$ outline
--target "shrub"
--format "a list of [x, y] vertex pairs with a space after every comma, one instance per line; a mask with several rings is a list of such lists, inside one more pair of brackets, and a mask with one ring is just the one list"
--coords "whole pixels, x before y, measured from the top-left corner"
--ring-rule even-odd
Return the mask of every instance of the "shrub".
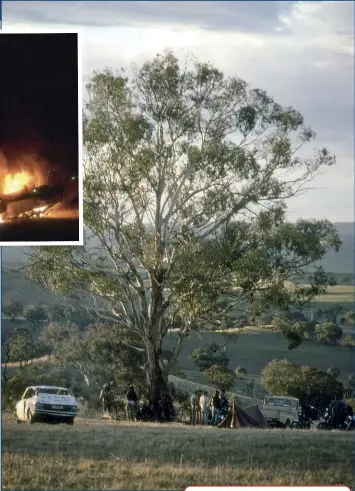
[[24, 306], [20, 301], [14, 300], [13, 301], [7, 302], [2, 306], [2, 313], [7, 316], [13, 321], [17, 318], [23, 315], [24, 311]]
[[223, 390], [230, 390], [234, 386], [236, 381], [236, 377], [235, 373], [231, 370], [223, 367], [219, 365], [213, 365], [203, 372], [207, 377], [218, 389]]
[[319, 324], [315, 327], [315, 331], [316, 337], [319, 343], [327, 345], [335, 345], [342, 336], [343, 332], [342, 328], [336, 324], [332, 322], [324, 322], [326, 323]]
[[344, 337], [341, 342], [341, 345], [348, 349], [354, 349], [355, 347], [355, 336], [350, 334]]
[[273, 360], [265, 366], [262, 372], [262, 383], [269, 393], [276, 395], [280, 395], [298, 397], [302, 402], [307, 402], [310, 396], [317, 394], [322, 394], [327, 397], [333, 398], [337, 394], [342, 394], [343, 390], [343, 384], [338, 381], [332, 376], [313, 367], [307, 366], [300, 366], [291, 364], [288, 360]]
[[200, 371], [204, 371], [215, 365], [221, 366], [227, 369], [230, 359], [226, 352], [221, 352], [219, 346], [214, 343], [207, 347], [208, 348], [200, 347], [197, 348], [191, 353], [190, 358]]
[[355, 389], [355, 375], [350, 375], [348, 378], [348, 385], [350, 389]]
[[235, 370], [235, 374], [237, 378], [245, 378], [247, 375], [247, 370], [241, 367], [237, 367]]
[[327, 369], [327, 374], [335, 378], [336, 380], [340, 375], [340, 369], [336, 367], [331, 367]]

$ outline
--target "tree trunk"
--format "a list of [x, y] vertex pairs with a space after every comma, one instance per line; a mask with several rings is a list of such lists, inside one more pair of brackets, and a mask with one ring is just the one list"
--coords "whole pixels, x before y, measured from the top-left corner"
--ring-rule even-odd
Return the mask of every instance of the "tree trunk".
[[148, 398], [151, 405], [158, 420], [162, 421], [164, 420], [171, 421], [174, 415], [174, 408], [173, 408], [167, 376], [161, 365], [161, 358], [159, 350], [158, 351], [150, 344], [148, 352], [148, 369], [147, 373], [148, 389]]

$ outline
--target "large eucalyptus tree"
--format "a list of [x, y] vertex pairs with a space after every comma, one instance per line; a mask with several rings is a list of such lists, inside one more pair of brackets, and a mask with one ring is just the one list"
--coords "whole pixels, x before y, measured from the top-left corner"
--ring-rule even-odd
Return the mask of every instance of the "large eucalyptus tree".
[[[130, 330], [138, 335], [139, 343], [128, 346], [133, 350], [143, 350], [146, 356], [147, 383], [152, 402], [156, 402], [167, 386], [167, 376], [178, 358], [184, 339], [195, 329], [202, 329], [207, 325], [225, 327], [233, 323], [233, 312], [250, 308], [256, 316], [275, 307], [281, 310], [309, 301], [327, 286], [329, 278], [322, 268], [313, 266], [330, 248], [339, 248], [339, 239], [333, 226], [327, 221], [302, 220], [292, 224], [285, 220], [286, 203], [289, 199], [303, 192], [320, 167], [333, 164], [335, 160], [325, 148], [308, 155], [303, 149], [316, 137], [298, 111], [278, 105], [264, 90], [252, 89], [238, 77], [227, 77], [212, 65], [188, 58], [183, 65], [169, 50], [133, 70], [132, 76], [107, 70], [95, 73], [87, 86], [88, 100], [84, 114], [84, 154], [85, 158], [84, 217], [87, 234], [85, 248], [42, 247], [32, 251], [31, 276], [57, 292], [75, 295], [82, 303], [91, 298], [98, 314], [126, 332]], [[171, 325], [179, 325], [174, 352], [169, 362], [165, 363], [162, 353], [163, 341]], [[289, 288], [288, 282], [307, 272], [311, 278], [308, 285]], [[295, 343], [291, 328], [285, 334]]]

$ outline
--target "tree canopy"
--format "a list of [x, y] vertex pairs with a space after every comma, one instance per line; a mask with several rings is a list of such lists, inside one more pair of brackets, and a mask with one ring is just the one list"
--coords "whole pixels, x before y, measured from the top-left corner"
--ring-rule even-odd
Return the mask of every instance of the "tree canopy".
[[301, 366], [295, 365], [286, 360], [275, 360], [269, 362], [262, 371], [262, 382], [265, 388], [273, 395], [298, 397], [302, 403], [310, 402], [312, 396], [318, 395], [324, 398], [333, 399], [337, 394], [342, 395], [344, 387], [342, 383], [337, 380], [333, 373], [326, 373], [309, 366]]
[[[109, 69], [94, 74], [87, 86], [87, 99], [83, 124], [85, 169], [84, 192], [85, 247], [43, 247], [32, 250], [31, 277], [58, 293], [70, 295], [83, 305], [94, 309], [99, 317], [136, 334], [145, 351], [150, 398], [156, 402], [180, 353], [183, 340], [194, 330], [213, 326], [223, 328], [233, 325], [235, 313], [250, 310], [253, 317], [275, 308], [286, 310], [291, 306], [300, 307], [325, 290], [331, 279], [322, 268], [313, 266], [328, 250], [340, 248], [340, 241], [333, 225], [329, 221], [301, 220], [291, 224], [286, 221], [287, 201], [303, 192], [321, 167], [334, 164], [335, 158], [324, 148], [308, 154], [303, 149], [316, 137], [299, 112], [290, 107], [283, 107], [263, 90], [252, 88], [237, 76], [227, 77], [213, 65], [189, 57], [182, 64], [173, 53], [168, 51], [133, 69], [132, 77]], [[173, 355], [167, 364], [163, 360], [162, 343], [169, 329], [178, 319], [180, 326]], [[309, 278], [308, 284], [288, 288], [286, 283], [301, 275]], [[142, 349], [140, 344], [130, 346], [135, 351]]]

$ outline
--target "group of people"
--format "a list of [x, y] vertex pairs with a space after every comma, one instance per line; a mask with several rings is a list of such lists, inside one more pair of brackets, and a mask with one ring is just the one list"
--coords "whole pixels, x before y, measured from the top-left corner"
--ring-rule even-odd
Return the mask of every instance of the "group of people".
[[[115, 394], [113, 381], [110, 381], [104, 385], [100, 393], [100, 399], [102, 402], [103, 414], [113, 415], [115, 411]], [[138, 397], [134, 387], [130, 386], [126, 394], [125, 399], [125, 409], [127, 420], [132, 421], [136, 421], [138, 408]]]
[[[147, 401], [139, 405], [139, 398], [134, 387], [130, 385], [124, 399], [126, 417], [128, 421], [164, 421], [168, 422], [171, 421], [174, 415], [174, 410], [171, 398], [169, 392], [163, 392], [155, 405], [148, 401]], [[113, 416], [118, 418], [118, 405], [115, 394], [114, 382], [112, 380], [104, 385], [100, 393], [100, 400], [102, 401], [103, 415]]]
[[225, 390], [220, 391], [216, 390], [211, 398], [208, 396], [208, 392], [200, 390], [198, 390], [190, 396], [191, 413], [190, 422], [192, 426], [199, 425], [209, 425], [207, 424], [217, 425], [220, 421], [221, 417], [227, 413], [229, 405], [228, 397]]

